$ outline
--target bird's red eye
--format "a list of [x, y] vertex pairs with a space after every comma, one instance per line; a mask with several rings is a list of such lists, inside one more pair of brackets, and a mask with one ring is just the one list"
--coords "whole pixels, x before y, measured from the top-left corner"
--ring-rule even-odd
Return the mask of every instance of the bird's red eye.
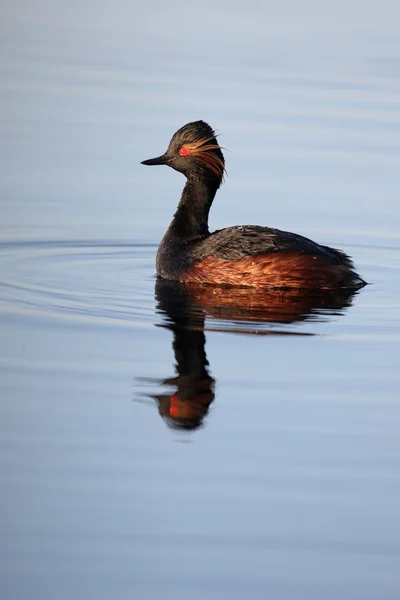
[[182, 156], [187, 156], [189, 153], [189, 149], [186, 147], [184, 146], [179, 150], [179, 154]]

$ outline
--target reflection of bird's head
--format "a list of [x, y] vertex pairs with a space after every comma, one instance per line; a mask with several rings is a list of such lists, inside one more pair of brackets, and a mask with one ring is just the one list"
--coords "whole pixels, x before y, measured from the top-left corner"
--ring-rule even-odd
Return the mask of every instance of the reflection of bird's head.
[[208, 412], [209, 407], [214, 398], [214, 393], [212, 388], [213, 384], [213, 380], [209, 377], [207, 385], [203, 385], [203, 389], [196, 395], [191, 395], [190, 399], [182, 399], [178, 393], [168, 396], [166, 395], [157, 397], [159, 408], [159, 413], [166, 421], [168, 425], [172, 428], [190, 430], [195, 429], [201, 426], [204, 418]]

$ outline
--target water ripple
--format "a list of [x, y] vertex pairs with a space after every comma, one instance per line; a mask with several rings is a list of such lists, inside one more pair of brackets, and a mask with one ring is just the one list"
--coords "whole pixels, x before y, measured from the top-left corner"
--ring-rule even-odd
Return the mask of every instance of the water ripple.
[[[164, 311], [157, 309], [157, 302], [154, 296], [155, 288], [154, 261], [157, 247], [155, 243], [107, 240], [40, 240], [11, 238], [0, 242], [0, 316], [65, 321], [79, 323], [106, 324], [141, 327], [148, 327], [157, 322], [161, 325], [165, 319]], [[232, 307], [232, 298], [223, 288], [210, 294], [208, 288], [192, 291], [195, 312], [200, 311], [202, 319], [206, 318], [205, 329], [220, 331], [261, 332], [260, 325], [266, 324], [275, 331], [273, 321], [279, 322], [279, 330], [285, 322], [287, 330], [293, 332], [293, 323], [304, 321], [318, 323], [329, 321], [349, 303], [339, 304], [319, 303], [308, 306], [302, 298], [288, 307], [289, 298], [269, 298], [267, 305], [263, 304], [261, 311], [254, 308], [249, 312], [247, 308], [249, 292], [244, 289], [244, 304], [240, 302], [239, 290], [235, 293], [236, 305]], [[378, 307], [385, 307], [384, 322], [397, 323], [393, 313], [398, 309], [397, 302], [388, 308], [385, 283], [398, 275], [398, 248], [370, 246], [360, 247], [358, 254], [365, 260], [361, 271], [370, 283], [378, 283], [363, 293], [364, 319]]]
[[0, 283], [0, 312], [7, 315], [30, 316], [52, 319], [67, 319], [91, 321], [116, 322], [143, 324], [150, 321], [153, 314], [154, 285], [151, 276], [155, 250], [155, 244], [138, 244], [112, 241], [62, 240], [58, 241], [10, 240], [0, 244], [0, 256], [2, 277]]

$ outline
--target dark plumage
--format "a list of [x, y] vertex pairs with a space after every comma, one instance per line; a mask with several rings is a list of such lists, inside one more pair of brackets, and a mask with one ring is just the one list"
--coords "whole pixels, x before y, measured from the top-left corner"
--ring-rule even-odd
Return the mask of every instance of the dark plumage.
[[252, 286], [262, 286], [331, 289], [337, 287], [359, 288], [366, 284], [353, 270], [352, 260], [343, 252], [317, 243], [300, 235], [266, 227], [248, 225], [231, 227], [210, 233], [208, 227], [208, 214], [215, 195], [223, 179], [225, 164], [224, 158], [213, 129], [202, 120], [187, 124], [177, 131], [172, 138], [166, 153], [157, 158], [142, 162], [147, 165], [165, 164], [184, 174], [187, 179], [177, 211], [160, 245], [157, 255], [157, 272], [163, 278], [177, 281]]

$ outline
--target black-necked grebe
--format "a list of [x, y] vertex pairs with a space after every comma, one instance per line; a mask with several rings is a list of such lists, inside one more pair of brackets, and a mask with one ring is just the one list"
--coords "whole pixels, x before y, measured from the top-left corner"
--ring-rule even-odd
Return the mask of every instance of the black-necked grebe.
[[214, 131], [208, 124], [200, 120], [185, 125], [174, 134], [164, 155], [142, 162], [146, 165], [167, 165], [184, 174], [187, 179], [176, 213], [159, 247], [156, 260], [157, 272], [164, 279], [186, 282], [248, 286], [265, 286], [290, 288], [318, 289], [322, 290], [344, 287], [355, 289], [364, 286], [365, 282], [354, 271], [351, 259], [342, 251], [318, 244], [302, 236], [272, 228], [257, 226], [235, 226], [209, 233], [208, 216], [215, 195], [223, 180], [225, 169], [225, 161]]

